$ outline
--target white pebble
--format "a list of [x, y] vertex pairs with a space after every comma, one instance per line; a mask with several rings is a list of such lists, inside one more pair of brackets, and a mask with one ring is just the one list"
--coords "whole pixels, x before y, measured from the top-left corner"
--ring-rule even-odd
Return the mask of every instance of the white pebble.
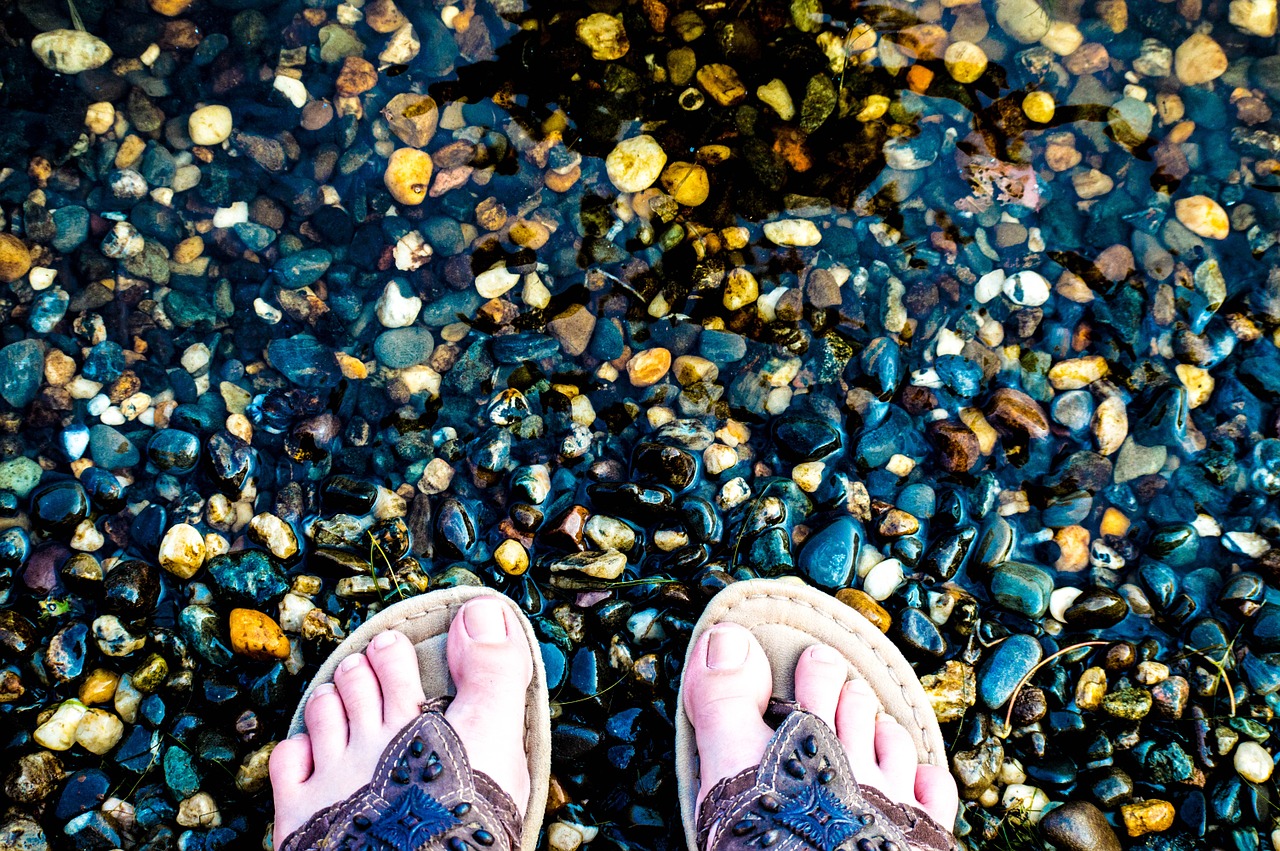
[[1024, 784], [1015, 783], [1007, 786], [1001, 799], [1002, 805], [1008, 810], [1015, 810], [1024, 811], [1033, 824], [1039, 821], [1045, 807], [1049, 804], [1049, 800], [1045, 792], [1037, 787]]
[[227, 140], [232, 132], [233, 122], [232, 112], [224, 105], [209, 105], [196, 110], [191, 115], [188, 122], [188, 132], [193, 144], [204, 146], [218, 145]]
[[110, 406], [110, 400], [105, 394], [99, 394], [90, 399], [86, 407], [86, 411], [90, 416], [95, 417], [101, 416]]
[[1042, 305], [1047, 301], [1050, 295], [1050, 288], [1047, 280], [1037, 272], [1025, 270], [1006, 278], [1003, 285], [1003, 293], [1016, 305], [1033, 307]]
[[1053, 618], [1061, 622], [1065, 622], [1065, 612], [1083, 592], [1080, 588], [1059, 588], [1053, 591], [1050, 598], [1049, 610]]
[[385, 328], [400, 328], [412, 325], [421, 311], [423, 302], [418, 296], [404, 296], [397, 281], [393, 280], [388, 282], [376, 305], [375, 311], [379, 321]]
[[247, 202], [239, 201], [232, 203], [229, 207], [219, 208], [214, 212], [213, 223], [214, 228], [229, 228], [236, 224], [248, 222], [249, 212]]
[[500, 297], [513, 288], [521, 279], [519, 274], [508, 271], [504, 265], [500, 265], [483, 272], [475, 278], [475, 286], [478, 294], [487, 299]]
[[283, 313], [279, 310], [265, 301], [261, 298], [256, 298], [253, 304], [256, 315], [264, 321], [271, 325], [276, 324], [281, 321], [283, 317]]
[[296, 78], [282, 75], [277, 75], [274, 80], [273, 87], [284, 95], [296, 108], [303, 108], [307, 102], [308, 93], [304, 84]]
[[784, 219], [779, 221], [769, 222], [763, 225], [763, 230], [765, 237], [775, 244], [781, 246], [797, 246], [801, 247], [817, 245], [821, 240], [821, 235], [817, 227], [812, 221], [805, 219]]
[[1006, 277], [1005, 272], [1001, 269], [996, 269], [982, 276], [975, 285], [974, 298], [979, 304], [986, 304], [995, 298], [1001, 293]]
[[1245, 741], [1237, 746], [1233, 760], [1236, 771], [1245, 779], [1254, 783], [1265, 783], [1273, 773], [1274, 765], [1271, 755], [1263, 746], [1253, 741]]
[[867, 575], [864, 581], [863, 591], [877, 601], [883, 601], [889, 599], [905, 580], [905, 575], [901, 562], [896, 559], [887, 559], [875, 565]]

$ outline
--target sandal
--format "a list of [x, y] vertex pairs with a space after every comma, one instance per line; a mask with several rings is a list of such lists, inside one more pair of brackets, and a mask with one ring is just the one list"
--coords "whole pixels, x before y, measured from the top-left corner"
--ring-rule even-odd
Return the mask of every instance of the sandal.
[[[345, 800], [317, 812], [282, 844], [281, 851], [304, 851], [308, 849], [413, 849], [417, 851], [513, 851], [536, 848], [544, 814], [550, 775], [550, 716], [545, 671], [531, 623], [509, 599], [485, 587], [457, 587], [435, 591], [401, 601], [376, 614], [345, 639], [322, 665], [299, 702], [288, 735], [306, 731], [302, 711], [317, 686], [331, 682], [340, 661], [364, 649], [375, 636], [392, 628], [406, 635], [416, 648], [426, 699], [422, 714], [409, 723], [383, 751], [372, 780]], [[492, 595], [508, 604], [523, 624], [534, 671], [526, 696], [525, 745], [532, 787], [522, 822], [513, 800], [486, 775], [471, 768], [461, 741], [443, 714], [453, 691], [446, 658], [447, 634], [454, 615], [466, 601], [484, 595]]]
[[[766, 652], [774, 677], [771, 713], [784, 716], [757, 767], [720, 781], [707, 795], [695, 820], [699, 783], [698, 760], [693, 726], [683, 710], [678, 714], [676, 732], [676, 770], [688, 851], [815, 851], [949, 851], [958, 847], [951, 831], [914, 806], [894, 803], [874, 788], [856, 782], [842, 746], [830, 726], [795, 703], [794, 672], [802, 651], [819, 642], [837, 649], [849, 661], [849, 678], [865, 678], [886, 712], [912, 733], [920, 764], [948, 765], [939, 725], [923, 687], [901, 652], [872, 624], [848, 606], [812, 587], [772, 580], [749, 580], [731, 584], [712, 598], [689, 638], [689, 653], [705, 630], [721, 622], [733, 622], [751, 630]], [[679, 706], [685, 706], [682, 680]]]

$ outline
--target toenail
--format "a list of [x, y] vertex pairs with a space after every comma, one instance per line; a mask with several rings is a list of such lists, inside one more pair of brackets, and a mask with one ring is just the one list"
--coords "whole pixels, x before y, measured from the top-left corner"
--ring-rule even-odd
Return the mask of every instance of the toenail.
[[336, 693], [336, 686], [332, 683], [325, 683], [316, 687], [312, 694], [312, 699], [319, 697], [326, 694]]
[[348, 672], [360, 665], [363, 657], [357, 653], [345, 658], [340, 662], [338, 667], [340, 671]]
[[499, 644], [505, 642], [507, 634], [502, 604], [495, 601], [478, 601], [463, 607], [462, 615], [464, 628], [470, 638], [480, 643]]
[[849, 685], [850, 689], [859, 693], [869, 695], [874, 695], [874, 691], [866, 680], [862, 679], [857, 679], [852, 681]]
[[396, 639], [396, 632], [389, 630], [375, 636], [370, 643], [376, 649], [383, 649], [392, 645]]
[[846, 658], [835, 649], [827, 645], [820, 644], [814, 645], [810, 648], [810, 656], [813, 661], [826, 665], [837, 665], [843, 667], [846, 663]]
[[712, 630], [709, 639], [707, 657], [707, 664], [709, 668], [720, 670], [734, 670], [740, 668], [745, 664], [750, 645], [747, 636], [737, 629]]

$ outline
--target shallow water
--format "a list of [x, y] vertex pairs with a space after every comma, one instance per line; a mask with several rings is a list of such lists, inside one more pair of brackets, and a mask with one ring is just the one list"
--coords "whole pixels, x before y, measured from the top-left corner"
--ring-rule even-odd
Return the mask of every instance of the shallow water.
[[965, 799], [956, 831], [971, 848], [1263, 848], [1274, 844], [1271, 771], [1280, 645], [1277, 399], [1280, 387], [1276, 99], [1280, 94], [1275, 0], [1144, 2], [552, 2], [513, 0], [425, 4], [171, 0], [60, 3], [20, 0], [0, 9], [0, 344], [0, 707], [9, 727], [0, 848], [258, 848], [271, 820], [265, 758], [317, 664], [379, 606], [436, 586], [484, 583], [511, 595], [535, 620], [552, 684], [556, 742], [552, 811], [558, 846], [681, 847], [670, 741], [685, 640], [707, 597], [735, 578], [785, 576], [827, 589], [885, 629], [926, 679]]

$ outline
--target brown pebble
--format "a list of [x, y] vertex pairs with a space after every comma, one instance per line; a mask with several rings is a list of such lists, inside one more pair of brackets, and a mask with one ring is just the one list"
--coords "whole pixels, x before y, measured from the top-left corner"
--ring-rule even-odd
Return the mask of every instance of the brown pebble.
[[596, 317], [585, 305], [577, 304], [569, 307], [547, 323], [546, 329], [560, 344], [566, 354], [575, 357], [586, 351], [596, 324]]
[[347, 56], [335, 82], [335, 90], [339, 95], [350, 96], [359, 95], [372, 89], [378, 83], [378, 74], [376, 69], [369, 61], [357, 56]]
[[982, 456], [979, 441], [975, 433], [963, 423], [950, 420], [942, 420], [931, 423], [928, 430], [934, 445], [939, 451], [942, 465], [948, 472], [968, 472], [978, 463]]
[[11, 283], [25, 275], [32, 265], [32, 260], [30, 252], [22, 240], [11, 234], [0, 234], [0, 282]]
[[860, 589], [846, 588], [836, 592], [836, 599], [857, 611], [866, 618], [883, 633], [887, 633], [892, 623], [892, 617], [889, 612], [874, 599]]
[[987, 418], [995, 425], [1009, 431], [1022, 433], [1033, 439], [1043, 438], [1049, 435], [1049, 426], [1045, 415], [1039, 404], [1024, 392], [1011, 388], [1000, 388], [993, 393], [984, 411]]
[[305, 129], [313, 131], [321, 129], [326, 126], [334, 118], [334, 110], [332, 104], [323, 100], [314, 100], [307, 103], [302, 109], [300, 125]]

